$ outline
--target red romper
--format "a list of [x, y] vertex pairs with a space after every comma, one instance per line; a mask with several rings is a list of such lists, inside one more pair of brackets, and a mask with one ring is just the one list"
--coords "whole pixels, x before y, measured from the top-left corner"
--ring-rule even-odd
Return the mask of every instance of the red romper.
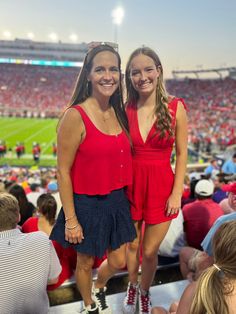
[[[171, 167], [170, 158], [175, 138], [169, 138], [165, 137], [161, 140], [156, 132], [155, 122], [153, 125], [147, 137], [146, 142], [144, 142], [141, 136], [138, 123], [137, 106], [134, 102], [127, 105], [127, 114], [129, 122], [130, 132], [133, 144], [133, 184], [127, 187], [127, 195], [131, 205], [131, 214], [133, 220], [143, 220], [148, 224], [158, 224], [172, 219], [177, 217], [177, 215], [166, 216], [165, 208], [168, 199], [172, 191], [174, 180], [174, 174]], [[175, 126], [177, 105], [178, 101], [180, 101], [184, 104], [182, 100], [174, 97], [168, 105], [172, 118], [172, 125]]]

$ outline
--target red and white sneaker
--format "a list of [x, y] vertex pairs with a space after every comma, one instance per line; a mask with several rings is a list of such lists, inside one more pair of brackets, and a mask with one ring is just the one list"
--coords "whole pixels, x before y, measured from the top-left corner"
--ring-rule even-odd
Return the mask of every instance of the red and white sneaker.
[[127, 289], [126, 296], [123, 303], [123, 313], [126, 314], [135, 314], [137, 305], [138, 297], [138, 293], [139, 289], [138, 288], [138, 284], [135, 285], [129, 282], [128, 285]]
[[151, 298], [150, 293], [151, 292], [147, 291], [144, 293], [140, 291], [139, 292], [139, 314], [150, 314], [151, 312], [151, 307], [152, 309], [151, 302]]

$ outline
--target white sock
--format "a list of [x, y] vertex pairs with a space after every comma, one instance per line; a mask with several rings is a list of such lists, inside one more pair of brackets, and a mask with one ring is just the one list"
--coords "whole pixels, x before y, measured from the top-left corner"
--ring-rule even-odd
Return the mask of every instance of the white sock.
[[141, 295], [145, 296], [149, 294], [149, 290], [145, 290], [141, 288], [141, 285], [140, 288]]
[[136, 288], [140, 285], [139, 284], [138, 282], [134, 283], [131, 283], [130, 281], [130, 285]]

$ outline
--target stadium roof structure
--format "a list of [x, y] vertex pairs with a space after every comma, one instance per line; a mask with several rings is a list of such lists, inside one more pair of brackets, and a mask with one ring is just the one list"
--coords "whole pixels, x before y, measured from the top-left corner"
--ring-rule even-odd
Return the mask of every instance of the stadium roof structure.
[[30, 40], [20, 39], [16, 39], [12, 41], [4, 40], [0, 40], [0, 58], [10, 58], [31, 60], [32, 59], [54, 60], [61, 61], [83, 61], [84, 56], [88, 50], [88, 46], [86, 43], [76, 44], [64, 43], [60, 42], [56, 43], [44, 42], [37, 42]]
[[195, 75], [198, 78], [200, 78], [200, 75], [203, 74], [208, 73], [212, 73], [216, 74], [221, 78], [223, 77], [223, 73], [225, 73], [225, 71], [228, 75], [227, 76], [232, 78], [235, 79], [236, 79], [236, 67], [224, 67], [220, 68], [207, 69], [189, 70], [178, 70], [172, 71], [172, 74], [174, 78], [178, 78], [180, 76], [185, 75], [185, 77], [187, 77], [191, 75]]
[[[59, 41], [58, 43], [44, 42], [38, 42], [26, 39], [16, 39], [12, 41], [6, 40], [0, 40], [0, 63], [20, 64], [24, 64], [44, 66], [52, 66], [75, 67], [81, 67], [86, 53], [92, 48], [103, 43], [101, 42], [95, 42], [75, 44], [71, 43], [63, 43]], [[116, 43], [108, 42], [103, 42], [109, 45], [118, 51], [118, 46]]]

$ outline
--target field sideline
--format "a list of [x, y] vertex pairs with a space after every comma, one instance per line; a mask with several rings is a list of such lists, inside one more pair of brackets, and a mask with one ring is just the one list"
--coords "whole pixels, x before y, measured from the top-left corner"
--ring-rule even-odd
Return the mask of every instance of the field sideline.
[[[35, 165], [32, 154], [32, 147], [34, 142], [40, 143], [41, 148], [41, 154], [40, 159], [39, 166], [56, 166], [56, 157], [53, 156], [52, 151], [52, 145], [56, 140], [56, 127], [59, 119], [48, 119], [26, 118], [16, 118], [0, 117], [0, 140], [5, 140], [7, 147], [7, 154], [4, 158], [0, 158], [0, 166], [6, 165], [15, 166], [31, 166]], [[17, 142], [24, 142], [26, 150], [24, 155], [19, 159], [16, 158], [15, 148]], [[188, 163], [192, 162], [190, 155], [189, 157]], [[9, 148], [13, 149], [10, 153]]]
[[[41, 148], [41, 160], [47, 160], [54, 159], [51, 164], [55, 164], [55, 159], [52, 154], [52, 145], [56, 140], [56, 127], [58, 120], [56, 119], [19, 118], [11, 117], [13, 118], [4, 117], [0, 117], [0, 140], [4, 140], [7, 146], [7, 154], [5, 160], [12, 160], [16, 158], [15, 148], [17, 142], [24, 142], [25, 146], [25, 154], [22, 158], [21, 165], [24, 159], [26, 164], [28, 164], [27, 160], [32, 160], [32, 147], [34, 142], [40, 143]], [[12, 149], [12, 153], [8, 152], [10, 147]], [[2, 164], [3, 160], [2, 161], [0, 164]]]

